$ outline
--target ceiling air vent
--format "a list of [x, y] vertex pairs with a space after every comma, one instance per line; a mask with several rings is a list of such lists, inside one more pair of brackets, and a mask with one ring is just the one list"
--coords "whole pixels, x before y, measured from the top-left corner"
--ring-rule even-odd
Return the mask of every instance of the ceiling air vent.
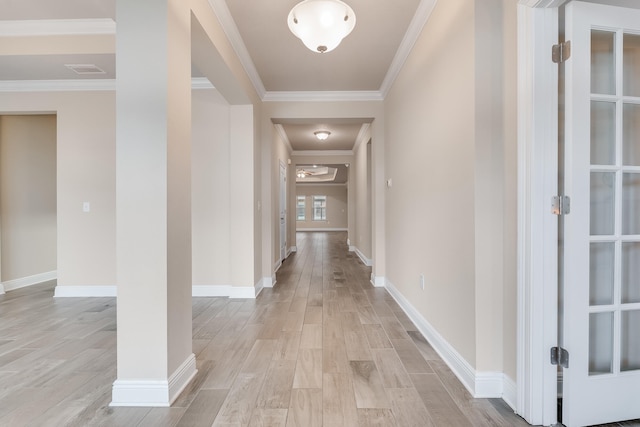
[[79, 75], [89, 75], [102, 74], [106, 74], [106, 72], [100, 68], [93, 64], [65, 64], [65, 66]]

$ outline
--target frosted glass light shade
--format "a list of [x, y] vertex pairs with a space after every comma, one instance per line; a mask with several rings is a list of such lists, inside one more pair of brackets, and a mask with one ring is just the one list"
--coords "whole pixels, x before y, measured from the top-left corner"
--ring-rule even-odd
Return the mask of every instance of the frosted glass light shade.
[[315, 52], [325, 53], [335, 49], [340, 43], [354, 28], [356, 21], [355, 14], [351, 7], [339, 0], [305, 0], [295, 5], [288, 15], [288, 25], [293, 34], [300, 38], [307, 48]]

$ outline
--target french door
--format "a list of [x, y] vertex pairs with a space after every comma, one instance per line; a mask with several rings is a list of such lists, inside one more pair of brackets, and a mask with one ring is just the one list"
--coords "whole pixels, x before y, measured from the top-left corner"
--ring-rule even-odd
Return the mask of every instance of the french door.
[[571, 212], [564, 218], [563, 321], [563, 345], [569, 352], [569, 365], [563, 374], [563, 424], [569, 427], [589, 425], [640, 418], [640, 10], [573, 1], [566, 6], [565, 25], [566, 37], [571, 43], [571, 55], [566, 63], [565, 147], [564, 182], [565, 192], [571, 199]]

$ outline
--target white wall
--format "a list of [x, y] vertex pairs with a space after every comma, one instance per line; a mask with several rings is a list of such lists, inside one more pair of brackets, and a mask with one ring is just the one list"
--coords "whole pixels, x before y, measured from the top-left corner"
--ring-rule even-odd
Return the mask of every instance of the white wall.
[[29, 284], [37, 283], [38, 279], [29, 277], [49, 274], [54, 278], [57, 263], [56, 250], [56, 119], [56, 115], [0, 115], [0, 209], [1, 269], [0, 282], [4, 282], [6, 290]]
[[[348, 222], [348, 197], [346, 185], [297, 184], [296, 189], [296, 196], [304, 196], [306, 201], [305, 205], [306, 213], [306, 219], [303, 221], [296, 221], [298, 231], [327, 230], [347, 230]], [[313, 220], [313, 195], [323, 195], [327, 197], [326, 206], [326, 220], [320, 221]]]

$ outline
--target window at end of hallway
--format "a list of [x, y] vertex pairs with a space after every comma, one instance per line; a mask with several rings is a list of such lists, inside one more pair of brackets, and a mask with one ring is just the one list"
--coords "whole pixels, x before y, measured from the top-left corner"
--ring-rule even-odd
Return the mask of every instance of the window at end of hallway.
[[306, 219], [305, 207], [306, 203], [306, 196], [297, 196], [296, 209], [296, 219], [299, 221], [305, 221]]
[[322, 221], [326, 220], [326, 196], [322, 195], [313, 196], [313, 221]]

